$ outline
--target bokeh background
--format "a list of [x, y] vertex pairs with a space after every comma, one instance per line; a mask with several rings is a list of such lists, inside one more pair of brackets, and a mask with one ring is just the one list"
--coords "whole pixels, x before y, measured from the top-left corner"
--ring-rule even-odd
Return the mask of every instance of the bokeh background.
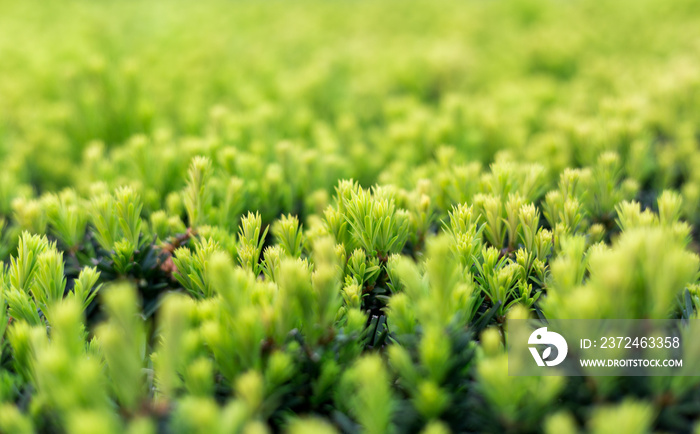
[[[693, 1], [584, 1], [350, 2], [185, 2], [156, 0], [147, 2], [1, 2], [0, 11], [0, 148], [3, 165], [0, 212], [10, 214], [12, 197], [73, 186], [86, 193], [92, 182], [134, 183], [162, 198], [185, 183], [177, 177], [193, 155], [224, 145], [235, 145], [235, 155], [216, 155], [216, 163], [257, 182], [303, 183], [305, 193], [332, 188], [337, 179], [353, 177], [366, 186], [378, 181], [409, 186], [421, 177], [432, 176], [441, 161], [457, 164], [480, 162], [486, 167], [497, 158], [543, 163], [554, 181], [563, 167], [586, 166], [604, 150], [619, 151], [628, 173], [646, 187], [683, 186], [692, 176], [698, 121], [698, 3]], [[290, 209], [300, 194], [267, 215]], [[163, 206], [152, 196], [147, 205], [152, 209]], [[695, 179], [687, 192], [697, 199]]]

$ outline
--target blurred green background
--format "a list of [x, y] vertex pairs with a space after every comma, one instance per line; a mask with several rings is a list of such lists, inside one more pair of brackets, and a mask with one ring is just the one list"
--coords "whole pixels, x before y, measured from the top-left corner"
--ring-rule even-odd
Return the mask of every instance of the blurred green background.
[[[7, 185], [27, 184], [37, 193], [73, 185], [84, 193], [96, 179], [114, 185], [137, 178], [131, 138], [143, 133], [153, 149], [149, 165], [168, 166], [171, 160], [183, 161], [171, 173], [181, 173], [192, 154], [205, 152], [217, 144], [232, 145], [264, 167], [269, 163], [285, 164], [278, 145], [283, 140], [296, 149], [320, 153], [331, 170], [310, 181], [310, 190], [330, 188], [338, 178], [354, 177], [366, 185], [379, 181], [408, 185], [427, 173], [420, 168], [439, 157], [439, 147], [451, 146], [456, 152], [451, 161], [491, 163], [499, 153], [518, 160], [542, 162], [555, 176], [563, 167], [587, 165], [604, 149], [618, 151], [626, 162], [631, 151], [639, 182], [665, 186], [683, 181], [689, 159], [654, 148], [655, 142], [690, 139], [697, 133], [700, 32], [700, 5], [695, 1], [622, 0], [618, 1], [340, 1], [264, 2], [242, 1], [68, 1], [0, 1], [0, 153], [5, 181], [0, 196], [0, 211], [7, 213], [16, 190]], [[159, 198], [185, 181], [154, 173], [151, 186]], [[310, 169], [300, 160], [297, 170]], [[654, 159], [638, 164], [648, 154]]]

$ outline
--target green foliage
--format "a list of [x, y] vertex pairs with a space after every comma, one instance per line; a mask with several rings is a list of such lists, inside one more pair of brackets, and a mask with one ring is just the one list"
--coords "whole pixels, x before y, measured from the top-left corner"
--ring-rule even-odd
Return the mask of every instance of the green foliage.
[[73, 190], [66, 190], [55, 196], [48, 196], [46, 199], [46, 212], [49, 224], [57, 238], [61, 240], [70, 251], [74, 251], [78, 249], [84, 237], [88, 220], [88, 216], [84, 202]]
[[83, 310], [87, 309], [90, 304], [97, 294], [102, 286], [102, 284], [97, 284], [100, 274], [95, 268], [85, 267], [81, 271], [78, 277], [74, 283], [73, 291], [68, 295], [76, 300], [77, 300], [79, 304], [83, 306]]
[[365, 432], [378, 434], [392, 432], [394, 428], [391, 423], [394, 404], [392, 393], [389, 384], [389, 377], [379, 357], [375, 355], [362, 357], [343, 375], [342, 383], [339, 389], [338, 399], [342, 405], [348, 408], [351, 414], [355, 416]]
[[[262, 225], [261, 216], [257, 213], [247, 213], [249, 214], [242, 218], [238, 236], [239, 240], [238, 253], [239, 261], [242, 266], [251, 270], [255, 275], [259, 274], [262, 270], [259, 260], [268, 230], [267, 226], [261, 235]], [[287, 246], [282, 245], [282, 248], [298, 248], [291, 245]]]
[[25, 291], [25, 292], [30, 290], [38, 267], [39, 255], [49, 248], [47, 238], [36, 235], [33, 236], [24, 231], [19, 243], [17, 256], [12, 256], [9, 271], [9, 282], [12, 288]]
[[35, 282], [32, 288], [32, 295], [48, 320], [50, 319], [48, 315], [52, 307], [63, 298], [66, 284], [66, 280], [64, 276], [63, 255], [54, 250], [53, 246], [49, 246], [49, 249], [40, 254], [37, 264], [38, 269]]
[[117, 189], [115, 193], [115, 205], [119, 226], [122, 232], [123, 238], [130, 242], [133, 246], [138, 247], [141, 234], [141, 211], [142, 207], [140, 197], [131, 188], [125, 187]]
[[200, 2], [0, 2], [0, 162], [0, 432], [350, 433], [361, 432], [690, 432], [699, 426], [700, 381], [692, 377], [634, 379], [611, 377], [509, 377], [506, 354], [510, 320], [527, 318], [697, 318], [700, 307], [700, 171], [700, 114], [699, 7], [694, 0], [628, 0], [589, 2], [380, 1], [325, 4], [316, 0], [283, 5], [215, 0]]
[[300, 257], [302, 252], [303, 242], [303, 233], [297, 217], [286, 215], [288, 216], [283, 216], [272, 226], [272, 232], [276, 241], [286, 254], [293, 257]]
[[108, 317], [107, 321], [99, 326], [96, 332], [99, 342], [100, 349], [105, 358], [107, 373], [110, 378], [114, 392], [121, 405], [128, 411], [134, 411], [139, 404], [145, 393], [144, 382], [144, 366], [146, 338], [143, 321], [139, 314], [140, 307], [134, 291], [129, 286], [116, 286], [103, 293], [104, 303]]
[[188, 173], [187, 187], [184, 194], [184, 204], [187, 211], [188, 220], [190, 227], [197, 227], [201, 225], [205, 218], [211, 206], [211, 190], [209, 184], [212, 173], [211, 161], [205, 157], [195, 157], [192, 161]]
[[108, 193], [92, 199], [92, 203], [91, 222], [96, 229], [95, 236], [101, 247], [106, 250], [111, 250], [118, 236], [119, 224], [118, 218], [116, 214], [115, 205], [113, 198]]
[[649, 432], [653, 416], [653, 411], [648, 404], [636, 402], [630, 400], [622, 403], [612, 408], [605, 408], [597, 409], [590, 422], [590, 426], [591, 432], [598, 434], [614, 433], [621, 431], [632, 433], [642, 433]]
[[209, 281], [208, 263], [212, 255], [219, 250], [218, 244], [211, 239], [196, 240], [194, 253], [188, 247], [181, 247], [174, 252], [173, 263], [178, 271], [173, 275], [185, 289], [195, 296], [200, 297], [211, 297], [213, 294], [213, 289]]
[[400, 252], [407, 239], [408, 233], [408, 213], [404, 210], [396, 210], [392, 189], [384, 188], [377, 188], [372, 192], [355, 186], [350, 192], [350, 196], [344, 199], [343, 207], [346, 212], [346, 221], [350, 228], [351, 235], [356, 244], [360, 246], [368, 253], [385, 261], [389, 254]]

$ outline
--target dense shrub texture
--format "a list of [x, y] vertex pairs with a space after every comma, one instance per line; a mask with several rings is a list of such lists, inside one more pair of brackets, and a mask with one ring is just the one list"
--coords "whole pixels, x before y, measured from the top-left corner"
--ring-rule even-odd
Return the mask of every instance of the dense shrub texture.
[[319, 1], [0, 1], [0, 353], [0, 433], [108, 433], [309, 433], [500, 432], [597, 433], [690, 432], [700, 415], [699, 377], [508, 377], [506, 351], [509, 318], [696, 318], [700, 305], [698, 225], [700, 217], [700, 93], [700, 3], [694, 0]]

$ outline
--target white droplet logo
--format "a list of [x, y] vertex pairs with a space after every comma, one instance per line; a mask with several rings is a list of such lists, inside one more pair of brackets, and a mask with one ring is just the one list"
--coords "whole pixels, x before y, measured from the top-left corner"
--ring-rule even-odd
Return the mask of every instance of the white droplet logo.
[[[536, 347], [529, 347], [529, 349], [538, 366], [555, 366], [560, 364], [565, 358], [568, 352], [568, 346], [564, 338], [559, 333], [547, 331], [547, 327], [543, 327], [536, 330], [529, 336], [528, 345], [549, 345], [544, 350], [541, 357]], [[548, 360], [552, 354], [552, 347], [555, 347], [557, 351], [556, 356], [553, 360]]]

